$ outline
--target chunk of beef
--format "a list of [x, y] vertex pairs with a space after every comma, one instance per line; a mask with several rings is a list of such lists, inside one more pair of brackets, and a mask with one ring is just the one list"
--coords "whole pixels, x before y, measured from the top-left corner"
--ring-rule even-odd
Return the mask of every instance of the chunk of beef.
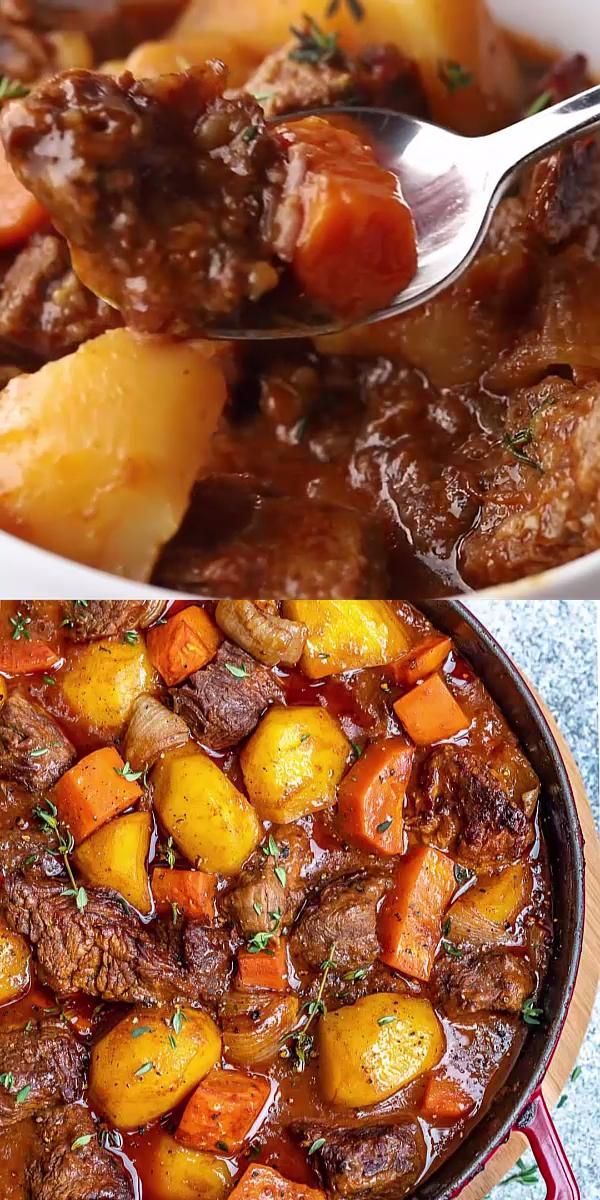
[[340, 971], [352, 970], [370, 963], [378, 956], [380, 948], [376, 930], [378, 904], [390, 884], [389, 876], [381, 874], [372, 874], [353, 879], [342, 879], [326, 886], [321, 892], [317, 903], [303, 914], [291, 938], [292, 955], [299, 965], [317, 970], [330, 953], [332, 945], [335, 945], [334, 962]]
[[197, 922], [187, 921], [183, 929], [182, 942], [182, 951], [183, 961], [198, 994], [206, 1005], [215, 1005], [226, 992], [232, 976], [233, 962], [230, 936], [225, 929], [204, 926]]
[[[370, 964], [363, 962], [356, 976], [355, 970], [348, 972], [334, 968], [328, 972], [322, 997], [327, 1006], [341, 1007], [352, 1004], [365, 996], [380, 992], [402, 994], [407, 994], [409, 986], [402, 976], [379, 960], [376, 960]], [[321, 980], [321, 976], [315, 976], [310, 989], [310, 996], [316, 1000]]]
[[[87, 1110], [79, 1105], [69, 1105], [47, 1115], [38, 1127], [39, 1142], [36, 1155], [27, 1172], [28, 1200], [133, 1200], [134, 1194], [133, 1183], [120, 1158], [101, 1146], [98, 1139], [98, 1127]], [[90, 1139], [82, 1144], [81, 1139]]]
[[114, 637], [129, 629], [144, 629], [161, 617], [168, 605], [163, 601], [127, 601], [93, 600], [91, 601], [65, 601], [62, 606], [64, 623], [67, 635], [72, 641], [81, 642], [104, 638]]
[[[0, 1129], [16, 1123], [32, 1115], [39, 1114], [60, 1104], [73, 1102], [82, 1098], [85, 1082], [86, 1052], [67, 1026], [58, 1021], [49, 1019], [38, 1023], [29, 1022], [24, 1029], [0, 1029], [0, 1060], [3, 1074], [12, 1077], [11, 1087], [3, 1087], [0, 1092]], [[30, 1090], [17, 1105], [16, 1096], [26, 1088]]]
[[405, 1121], [392, 1124], [364, 1125], [347, 1128], [331, 1128], [310, 1123], [296, 1123], [290, 1127], [291, 1133], [307, 1151], [318, 1138], [325, 1138], [324, 1144], [311, 1155], [311, 1163], [315, 1167], [328, 1194], [360, 1200], [380, 1196], [390, 1200], [399, 1200], [410, 1192], [423, 1169], [426, 1157], [423, 1135], [416, 1123]]
[[525, 1000], [533, 995], [535, 988], [535, 975], [526, 959], [499, 948], [486, 951], [477, 950], [457, 958], [441, 955], [434, 967], [433, 980], [440, 1002], [450, 1016], [466, 1012], [489, 1011], [519, 1013]]
[[0, 777], [19, 783], [28, 790], [33, 792], [50, 788], [72, 764], [76, 756], [75, 749], [54, 720], [20, 695], [16, 694], [10, 696], [0, 710]]
[[[232, 889], [225, 894], [220, 903], [221, 910], [236, 923], [245, 938], [258, 932], [271, 930], [273, 921], [270, 912], [281, 912], [281, 923], [284, 928], [293, 920], [305, 894], [302, 876], [311, 861], [310, 841], [305, 831], [299, 826], [293, 824], [273, 827], [270, 832], [277, 845], [279, 857], [264, 853], [262, 846], [253, 854]], [[285, 886], [275, 872], [278, 867], [285, 870]]]
[[283, 172], [284, 157], [277, 136], [267, 130], [261, 109], [251, 97], [224, 99], [226, 69], [217, 62], [179, 74], [138, 82], [127, 72], [119, 78], [85, 71], [69, 71], [39, 85], [29, 96], [10, 105], [2, 115], [1, 128], [7, 155], [19, 178], [47, 208], [57, 228], [70, 242], [76, 272], [93, 290], [116, 306], [129, 326], [147, 331], [196, 332], [212, 317], [229, 313], [278, 284], [278, 275], [271, 263], [271, 222]]
[[358, 104], [392, 108], [422, 116], [428, 115], [428, 106], [416, 66], [391, 43], [366, 48], [354, 57], [343, 51], [334, 35], [327, 35], [330, 40], [330, 50], [320, 53], [316, 38], [320, 33], [308, 17], [297, 36], [284, 46], [268, 55], [245, 85], [245, 90], [259, 97], [265, 114], [271, 117], [294, 111], [341, 104]]
[[529, 218], [536, 232], [551, 246], [559, 245], [585, 226], [600, 210], [600, 140], [592, 137], [574, 141], [562, 147], [536, 165], [531, 174], [524, 198]]
[[450, 852], [462, 862], [475, 867], [490, 866], [513, 861], [527, 852], [534, 839], [533, 826], [520, 808], [512, 804], [502, 784], [477, 754], [465, 747], [444, 745], [430, 752], [421, 767], [414, 803], [414, 814], [409, 820], [424, 842]]
[[11, 829], [0, 831], [0, 873], [7, 874], [18, 871], [29, 870], [49, 876], [62, 874], [62, 865], [60, 859], [52, 852], [57, 844], [50, 834], [43, 829], [36, 828], [26, 820]]
[[63, 356], [85, 341], [121, 324], [118, 313], [83, 286], [72, 271], [68, 249], [63, 239], [51, 233], [34, 235], [17, 256], [4, 277], [0, 293], [0, 336], [9, 347], [43, 360]]
[[320, 598], [368, 597], [386, 595], [388, 579], [386, 555], [379, 529], [375, 523], [359, 512], [336, 504], [312, 500], [255, 495], [243, 510], [239, 509], [239, 523], [226, 525], [220, 541], [205, 541], [206, 506], [210, 501], [210, 488], [204, 484], [197, 489], [192, 508], [178, 535], [163, 553], [155, 573], [155, 582], [165, 587], [218, 596], [302, 596]]
[[[283, 698], [281, 689], [270, 669], [259, 663], [239, 647], [225, 641], [220, 647], [214, 660], [206, 667], [194, 673], [181, 685], [171, 690], [175, 712], [182, 716], [189, 726], [193, 736], [217, 751], [234, 745], [253, 730], [266, 707], [270, 704]], [[231, 667], [244, 671], [243, 676], [239, 677], [231, 671]]]
[[[1, 906], [9, 927], [27, 937], [35, 950], [40, 978], [58, 995], [66, 996], [81, 992], [103, 1000], [152, 1005], [174, 1001], [196, 1004], [204, 1000], [203, 986], [213, 987], [201, 963], [190, 969], [130, 910], [126, 911], [110, 891], [87, 888], [88, 903], [82, 912], [78, 911], [71, 896], [65, 895], [62, 881], [26, 879], [13, 875], [6, 878]], [[221, 967], [215, 957], [214, 969], [217, 976]]]

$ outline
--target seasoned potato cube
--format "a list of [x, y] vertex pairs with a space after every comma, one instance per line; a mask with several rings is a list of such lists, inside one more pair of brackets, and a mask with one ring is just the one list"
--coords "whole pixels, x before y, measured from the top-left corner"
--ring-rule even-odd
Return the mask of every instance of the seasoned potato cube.
[[517, 863], [502, 870], [499, 874], [478, 879], [448, 910], [452, 940], [458, 943], [465, 941], [473, 945], [494, 944], [511, 941], [510, 931], [519, 913], [526, 906], [531, 894], [532, 877], [529, 864]]
[[5, 1003], [15, 998], [25, 991], [29, 984], [30, 974], [29, 970], [30, 952], [29, 947], [24, 938], [4, 927], [0, 927], [0, 1003]]
[[312, 680], [353, 669], [387, 664], [409, 650], [410, 639], [402, 623], [385, 601], [314, 601], [300, 600], [284, 602], [285, 615], [306, 625], [309, 631], [300, 663], [301, 670]]
[[215, 1023], [205, 1012], [191, 1009], [149, 1009], [135, 1008], [102, 1036], [92, 1049], [89, 1082], [90, 1103], [111, 1122], [124, 1129], [136, 1128], [159, 1117], [180, 1103], [218, 1061], [221, 1051], [221, 1035]]
[[152, 907], [147, 866], [147, 861], [153, 825], [151, 815], [145, 812], [133, 812], [119, 817], [99, 829], [84, 841], [73, 855], [73, 862], [86, 881], [96, 886], [113, 888], [130, 904], [143, 914], [149, 914]]
[[148, 1186], [152, 1194], [174, 1200], [223, 1200], [230, 1188], [231, 1178], [225, 1162], [212, 1154], [189, 1149], [177, 1143], [173, 1137], [163, 1129], [158, 1129], [153, 1134], [141, 1167], [144, 1186]]
[[326, 1013], [321, 1020], [319, 1030], [319, 1088], [324, 1101], [340, 1107], [362, 1108], [382, 1101], [437, 1064], [445, 1050], [445, 1041], [441, 1025], [430, 1002], [425, 999], [395, 994], [379, 993], [367, 996], [350, 1005]]
[[280, 823], [287, 823], [332, 804], [335, 799], [336, 788], [344, 770], [350, 746], [337, 720], [325, 710], [316, 706], [302, 706], [286, 708], [275, 706], [266, 714], [240, 755], [244, 780], [249, 796], [262, 819]]
[[71, 711], [91, 728], [111, 736], [119, 736], [128, 720], [135, 700], [140, 696], [157, 690], [157, 677], [146, 651], [144, 642], [140, 639], [133, 643], [101, 640], [70, 650], [67, 664], [59, 676], [62, 693]]
[[153, 773], [155, 807], [162, 823], [189, 861], [211, 873], [235, 874], [256, 847], [262, 835], [262, 829], [255, 809], [208, 756], [197, 748], [186, 748], [166, 754]]
[[232, 88], [241, 87], [252, 72], [256, 59], [238, 39], [217, 33], [209, 33], [140, 43], [131, 53], [124, 67], [139, 79], [180, 72], [196, 65], [202, 66], [208, 59], [218, 59], [226, 63], [228, 70], [228, 85]]
[[208, 358], [200, 343], [184, 343], [158, 337], [142, 337], [120, 328], [85, 343], [74, 353], [41, 367], [35, 374], [17, 376], [0, 394], [0, 526], [48, 549], [107, 571], [147, 580], [161, 548], [177, 530], [186, 509], [190, 490], [207, 455], [209, 442], [226, 399], [226, 385], [216, 357]]

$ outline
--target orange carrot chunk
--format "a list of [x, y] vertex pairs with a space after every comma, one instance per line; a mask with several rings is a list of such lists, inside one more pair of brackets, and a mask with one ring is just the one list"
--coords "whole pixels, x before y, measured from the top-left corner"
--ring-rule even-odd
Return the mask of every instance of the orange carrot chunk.
[[230, 1194], [229, 1200], [327, 1200], [324, 1191], [293, 1182], [287, 1179], [270, 1167], [259, 1165], [250, 1165], [240, 1181]]
[[151, 887], [156, 906], [158, 912], [166, 912], [175, 904], [181, 912], [190, 918], [211, 922], [214, 918], [214, 902], [216, 887], [216, 876], [200, 871], [157, 867], [153, 870]]
[[151, 661], [168, 685], [172, 686], [181, 682], [192, 673], [206, 665], [214, 656], [221, 640], [219, 630], [205, 611], [196, 606], [189, 606], [179, 611], [164, 624], [153, 627], [147, 635], [147, 648]]
[[43, 641], [20, 639], [16, 641], [11, 638], [2, 638], [0, 642], [0, 671], [13, 675], [18, 675], [47, 670], [56, 664], [61, 658], [59, 652]]
[[421, 1109], [421, 1115], [429, 1122], [444, 1124], [451, 1124], [462, 1117], [466, 1116], [474, 1107], [474, 1101], [457, 1082], [452, 1079], [432, 1076], [427, 1081], [423, 1097]]
[[396, 177], [377, 163], [374, 152], [356, 133], [341, 129], [318, 117], [307, 117], [292, 124], [279, 127], [288, 148], [290, 163], [290, 186], [301, 223], [291, 263], [293, 273], [308, 296], [329, 311], [347, 319], [353, 319], [387, 306], [415, 275], [417, 258], [414, 223], [409, 209], [402, 197]]
[[114, 817], [136, 803], [143, 793], [138, 783], [129, 779], [123, 774], [125, 763], [115, 748], [108, 746], [90, 753], [71, 768], [58, 780], [51, 793], [61, 822], [68, 826], [77, 844]]
[[390, 856], [403, 853], [404, 847], [404, 801], [415, 749], [402, 736], [381, 740], [371, 745], [353, 765], [342, 780], [338, 793], [338, 824], [341, 834], [345, 840], [367, 851]]
[[279, 992], [285, 992], [289, 990], [287, 974], [287, 940], [282, 936], [276, 942], [273, 938], [264, 950], [254, 953], [246, 949], [240, 949], [237, 958], [238, 971], [236, 985], [239, 989], [246, 990], [264, 989]]
[[409, 735], [417, 745], [427, 745], [443, 739], [452, 737], [469, 726], [470, 720], [450, 692], [440, 674], [434, 674], [394, 703], [394, 710]]
[[239, 1151], [256, 1121], [270, 1094], [270, 1082], [266, 1077], [248, 1075], [240, 1071], [215, 1068], [205, 1078], [196, 1089], [187, 1104], [175, 1135], [177, 1141], [189, 1148], [200, 1151], [235, 1154]]
[[433, 634], [412, 648], [409, 652], [389, 665], [388, 671], [395, 683], [406, 686], [411, 686], [430, 675], [438, 671], [442, 667], [452, 648], [452, 642], [450, 638]]
[[387, 895], [379, 915], [378, 928], [382, 961], [396, 970], [422, 981], [429, 980], [441, 934], [442, 919], [455, 890], [454, 864], [450, 858], [432, 847], [417, 847], [399, 863], [395, 873], [393, 889]]
[[24, 242], [48, 220], [46, 210], [20, 182], [14, 172], [6, 156], [4, 149], [0, 143], [0, 248], [12, 247]]

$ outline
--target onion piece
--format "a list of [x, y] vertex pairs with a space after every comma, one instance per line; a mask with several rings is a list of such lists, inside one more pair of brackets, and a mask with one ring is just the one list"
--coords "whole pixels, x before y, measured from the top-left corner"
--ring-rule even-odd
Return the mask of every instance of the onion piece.
[[263, 664], [272, 666], [281, 663], [292, 666], [299, 662], [307, 636], [307, 628], [303, 624], [280, 617], [273, 609], [273, 602], [259, 602], [248, 600], [220, 600], [216, 608], [216, 621], [229, 638]]
[[281, 1047], [282, 1040], [292, 1029], [298, 1020], [299, 1004], [297, 997], [293, 995], [279, 995], [267, 992], [255, 993], [241, 993], [233, 991], [227, 996], [221, 1010], [224, 1052], [226, 1058], [236, 1065], [250, 1065], [263, 1062], [277, 1055]]
[[134, 770], [143, 770], [154, 765], [163, 753], [183, 745], [190, 738], [190, 731], [184, 720], [165, 706], [153, 696], [145, 694], [137, 698], [133, 706], [125, 741], [125, 757]]
[[143, 614], [140, 616], [138, 624], [140, 629], [145, 629], [161, 618], [166, 611], [169, 601], [158, 601], [146, 602]]
[[2, 708], [5, 702], [8, 697], [8, 688], [6, 680], [4, 677], [0, 676], [0, 709]]

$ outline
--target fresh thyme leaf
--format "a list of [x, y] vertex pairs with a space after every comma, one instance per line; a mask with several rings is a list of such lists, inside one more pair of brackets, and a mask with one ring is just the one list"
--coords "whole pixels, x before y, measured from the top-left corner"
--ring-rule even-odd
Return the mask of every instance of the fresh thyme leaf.
[[535, 1005], [534, 997], [530, 997], [524, 1001], [521, 1010], [521, 1014], [524, 1021], [527, 1025], [538, 1026], [542, 1023], [542, 1019], [544, 1015], [543, 1009]]
[[176, 860], [176, 854], [173, 842], [173, 837], [169, 836], [167, 842], [159, 847], [160, 852], [166, 861], [169, 868], [174, 868]]
[[361, 746], [357, 743], [351, 741], [351, 745], [355, 758], [355, 759], [359, 759], [362, 755], [364, 751], [364, 746]]
[[56, 686], [56, 680], [54, 677], [47, 674], [45, 674], [41, 677], [44, 683], [49, 686]]
[[132, 629], [124, 632], [122, 636], [123, 642], [130, 645], [135, 645], [139, 640], [139, 634], [136, 630]]
[[449, 917], [445, 919], [442, 928], [442, 934], [444, 938], [447, 938], [450, 932], [451, 926], [451, 918]]
[[556, 1110], [560, 1109], [566, 1105], [568, 1101], [568, 1095], [564, 1092], [560, 1097], [556, 1105]]
[[142, 771], [134, 771], [129, 762], [127, 760], [121, 768], [113, 768], [116, 774], [121, 777], [130, 782], [135, 782], [143, 776], [144, 772]]
[[266, 931], [261, 931], [253, 935], [247, 943], [247, 950], [251, 953], [258, 953], [266, 950], [273, 936], [273, 933]]
[[247, 668], [233, 663], [225, 663], [225, 669], [234, 677], [240, 679], [246, 678], [248, 674]]
[[572, 1073], [570, 1078], [570, 1082], [575, 1083], [579, 1079], [583, 1072], [583, 1069], [581, 1065], [577, 1065], [574, 1069]]
[[154, 1068], [154, 1063], [151, 1061], [147, 1061], [140, 1066], [134, 1073], [135, 1078], [141, 1078]]
[[26, 1085], [18, 1091], [15, 1097], [15, 1101], [16, 1105], [20, 1105], [24, 1103], [27, 1099], [31, 1091], [31, 1085]]
[[394, 1022], [396, 1019], [394, 1015], [385, 1015], [378, 1018], [377, 1022], [379, 1026], [386, 1026]]
[[449, 957], [456, 959], [460, 959], [464, 956], [462, 950], [453, 942], [443, 937], [442, 942], [442, 948]]
[[0, 1074], [0, 1085], [8, 1091], [12, 1090], [14, 1086], [14, 1075], [10, 1072]]
[[106, 1149], [117, 1149], [122, 1147], [123, 1143], [122, 1135], [117, 1130], [111, 1129], [102, 1129], [99, 1135], [99, 1141], [101, 1146]]
[[88, 903], [88, 898], [87, 893], [84, 887], [82, 886], [76, 889], [75, 897], [75, 901], [78, 911], [83, 912]]
[[87, 1134], [83, 1134], [76, 1138], [71, 1144], [71, 1152], [86, 1147], [91, 1142], [95, 1135], [92, 1132]]
[[0, 100], [6, 100], [26, 97], [29, 93], [31, 89], [19, 81], [11, 79], [6, 76], [0, 76]]
[[25, 858], [24, 862], [24, 866], [29, 866], [33, 864], [38, 861], [38, 856], [36, 853], [32, 853]]
[[280, 1052], [282, 1057], [294, 1056], [298, 1071], [304, 1070], [311, 1056], [314, 1045], [314, 1035], [309, 1030], [315, 1018], [326, 1013], [326, 1008], [323, 998], [326, 983], [329, 972], [335, 964], [335, 943], [332, 943], [327, 959], [323, 963], [322, 974], [316, 998], [304, 1006], [308, 1018], [297, 1026], [287, 1035], [283, 1037], [280, 1044], [281, 1048]]
[[49, 749], [46, 747], [40, 747], [30, 751], [30, 758], [40, 758], [45, 756], [49, 753]]
[[250, 125], [241, 133], [242, 140], [247, 143], [251, 143], [253, 141], [258, 137], [260, 130], [258, 126], [254, 125]]
[[389, 817], [377, 825], [376, 830], [379, 834], [385, 832], [390, 828], [393, 823], [393, 818]]
[[267, 841], [262, 847], [262, 853], [266, 856], [275, 858], [273, 859], [278, 859], [280, 855], [279, 847], [275, 839], [272, 834], [269, 834]]
[[257, 915], [261, 916], [263, 911], [263, 907], [260, 902], [255, 900], [253, 903], [253, 909]]
[[526, 1186], [532, 1186], [537, 1183], [539, 1176], [538, 1167], [534, 1164], [530, 1166], [526, 1165], [521, 1157], [516, 1163], [518, 1170], [500, 1182], [502, 1187], [514, 1181]]
[[172, 922], [173, 926], [176, 926], [179, 917], [181, 913], [181, 911], [179, 906], [175, 901], [171, 902]]
[[27, 627], [31, 624], [31, 618], [26, 616], [19, 611], [13, 616], [9, 617], [9, 622], [12, 626], [12, 631], [11, 636], [12, 640], [18, 641], [22, 638], [25, 640], [31, 640], [31, 636]]
[[182, 1009], [178, 1006], [175, 1011], [171, 1020], [171, 1026], [175, 1034], [178, 1035], [181, 1033], [184, 1024], [188, 1019]]
[[132, 1038], [136, 1039], [148, 1033], [152, 1032], [152, 1027], [145, 1025], [140, 1025], [133, 1028], [131, 1034]]
[[502, 439], [502, 443], [503, 448], [509, 451], [519, 461], [543, 473], [543, 468], [537, 460], [523, 450], [523, 447], [530, 444], [533, 440], [533, 433], [530, 427], [518, 430], [514, 433], [506, 433]]
[[525, 113], [525, 117], [532, 116], [540, 112], [548, 107], [553, 103], [554, 97], [552, 92], [548, 90], [545, 90], [538, 95], [533, 101]]
[[453, 94], [462, 89], [471, 85], [474, 78], [473, 74], [467, 70], [459, 63], [453, 60], [441, 60], [438, 65], [438, 77], [450, 93]]
[[73, 605], [77, 607], [88, 608], [90, 604], [90, 600], [73, 600]]
[[304, 14], [304, 23], [302, 28], [290, 27], [291, 32], [295, 38], [297, 43], [287, 56], [293, 61], [315, 65], [330, 62], [339, 51], [338, 33], [323, 31], [313, 17]]
[[323, 1137], [319, 1137], [314, 1140], [308, 1150], [308, 1157], [312, 1156], [326, 1144], [326, 1139]]
[[277, 865], [274, 869], [274, 873], [277, 879], [283, 888], [287, 887], [286, 886], [287, 880], [287, 876], [285, 868], [281, 865]]
[[353, 982], [361, 980], [368, 974], [369, 967], [361, 967], [354, 970], [346, 972], [343, 976], [343, 980]]

